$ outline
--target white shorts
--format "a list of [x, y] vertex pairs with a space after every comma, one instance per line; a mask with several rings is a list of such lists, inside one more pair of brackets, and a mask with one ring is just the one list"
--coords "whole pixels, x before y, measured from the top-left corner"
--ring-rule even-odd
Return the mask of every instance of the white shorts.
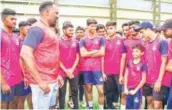
[[56, 103], [56, 99], [58, 90], [57, 83], [51, 83], [53, 84], [48, 84], [50, 88], [50, 92], [46, 94], [45, 95], [43, 91], [38, 85], [32, 84], [30, 84], [30, 85], [32, 92], [32, 98], [33, 108], [36, 109], [49, 109], [50, 107], [55, 105]]

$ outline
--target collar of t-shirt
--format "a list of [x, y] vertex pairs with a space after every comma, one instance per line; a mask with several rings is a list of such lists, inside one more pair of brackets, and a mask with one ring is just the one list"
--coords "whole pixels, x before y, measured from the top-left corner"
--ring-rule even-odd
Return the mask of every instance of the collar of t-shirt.
[[64, 40], [72, 40], [73, 38], [74, 37], [68, 38], [66, 37], [68, 36], [63, 35], [62, 38]]
[[149, 43], [152, 43], [156, 41], [156, 40], [160, 37], [156, 35], [155, 39], [149, 41]]

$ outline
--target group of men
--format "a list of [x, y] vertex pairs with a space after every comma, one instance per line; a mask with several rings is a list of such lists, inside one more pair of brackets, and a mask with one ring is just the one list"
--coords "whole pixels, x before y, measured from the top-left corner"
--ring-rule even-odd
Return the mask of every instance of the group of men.
[[3, 24], [3, 28], [1, 30], [1, 80], [1, 108], [6, 109], [24, 109], [24, 103], [26, 99], [30, 109], [46, 109], [55, 108], [58, 102], [59, 109], [65, 109], [65, 101], [67, 80], [70, 83], [69, 95], [73, 105], [72, 109], [79, 109], [79, 101], [83, 103], [83, 96], [85, 92], [85, 101], [87, 109], [93, 109], [93, 84], [97, 88], [99, 109], [115, 109], [119, 104], [121, 109], [141, 109], [142, 97], [145, 96], [145, 108], [150, 109], [163, 109], [166, 104], [168, 109], [172, 109], [172, 59], [172, 19], [167, 20], [162, 26], [156, 27], [151, 23], [146, 21], [141, 23], [138, 21], [131, 21], [122, 25], [122, 32], [116, 32], [116, 22], [112, 21], [108, 21], [105, 26], [97, 23], [96, 19], [87, 19], [86, 23], [88, 27], [84, 28], [79, 25], [76, 29], [74, 38], [74, 25], [69, 21], [64, 22], [62, 27], [63, 35], [58, 37], [58, 32], [55, 27], [59, 12], [58, 11], [58, 7], [53, 2], [47, 1], [42, 3], [39, 8], [40, 18], [39, 20], [31, 19], [19, 23], [19, 34], [15, 34], [13, 31], [16, 25], [16, 14], [14, 10], [10, 9], [5, 9], [1, 12], [1, 16]]

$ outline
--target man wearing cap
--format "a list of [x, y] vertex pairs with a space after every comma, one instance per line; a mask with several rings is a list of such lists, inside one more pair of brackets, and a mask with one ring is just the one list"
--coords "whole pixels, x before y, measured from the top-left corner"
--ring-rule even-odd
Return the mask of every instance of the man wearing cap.
[[[161, 28], [164, 32], [166, 38], [168, 39], [169, 37], [168, 48], [169, 46], [168, 53], [168, 62], [166, 68], [167, 72], [172, 73], [172, 19], [170, 19], [166, 21]], [[170, 90], [168, 100], [167, 109], [172, 109], [172, 81], [171, 83]]]
[[167, 96], [168, 92], [168, 87], [170, 86], [170, 82], [169, 75], [165, 70], [166, 65], [167, 61], [168, 51], [168, 45], [167, 41], [163, 39], [159, 36], [153, 31], [153, 25], [149, 22], [142, 22], [140, 26], [141, 30], [139, 31], [142, 33], [145, 40], [148, 41], [146, 45], [145, 46], [146, 51], [145, 54], [145, 62], [146, 62], [148, 67], [148, 71], [146, 81], [146, 83], [144, 87], [143, 94], [144, 95], [146, 96], [148, 107], [148, 109], [153, 109], [151, 108], [158, 109], [162, 109], [163, 107], [163, 102]]

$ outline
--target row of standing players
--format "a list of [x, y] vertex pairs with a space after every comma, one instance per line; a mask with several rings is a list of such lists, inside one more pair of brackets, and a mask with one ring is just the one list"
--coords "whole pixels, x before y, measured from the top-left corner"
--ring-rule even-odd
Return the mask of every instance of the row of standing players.
[[[15, 18], [15, 12], [10, 9], [5, 9], [2, 13], [4, 27], [1, 32], [1, 71], [2, 69], [1, 78], [2, 76], [1, 83], [2, 88], [1, 103], [1, 108], [22, 108], [24, 104], [23, 105], [25, 95], [32, 91], [32, 100], [33, 108], [47, 108], [55, 104], [57, 91], [59, 91], [58, 100], [59, 98], [59, 107], [64, 110], [65, 104], [66, 84], [68, 79], [71, 89], [71, 94], [74, 105], [74, 109], [78, 109], [78, 79], [80, 79], [80, 85], [83, 85], [85, 92], [87, 105], [90, 110], [93, 107], [92, 102], [93, 97], [92, 90], [92, 85], [97, 85], [99, 108], [103, 110], [104, 104], [109, 109], [113, 109], [113, 102], [118, 102], [120, 95], [121, 97], [121, 109], [125, 108], [125, 103], [127, 109], [139, 109], [141, 104], [142, 94], [146, 97], [147, 107], [150, 108], [161, 109], [166, 102], [169, 93], [168, 108], [171, 107], [172, 94], [168, 91], [171, 85], [171, 61], [170, 63], [171, 55], [171, 40], [167, 40], [162, 37], [161, 33], [153, 31], [155, 30], [153, 26], [150, 22], [142, 22], [140, 25], [138, 22], [126, 23], [122, 26], [125, 38], [122, 37], [116, 33], [116, 22], [111, 21], [106, 23], [106, 35], [100, 35], [105, 28], [100, 28], [103, 26], [97, 25], [96, 19], [87, 19], [87, 29], [84, 36], [76, 36], [78, 39], [73, 38], [73, 26], [71, 22], [63, 22], [63, 36], [58, 39], [53, 28], [47, 26], [46, 21], [50, 15], [47, 15], [45, 10], [40, 10], [41, 16], [41, 20], [33, 24], [27, 33], [28, 24], [26, 25], [24, 21], [19, 24], [20, 30], [20, 35], [18, 36], [11, 31], [15, 26], [16, 19]], [[170, 19], [161, 27], [159, 29], [164, 32], [165, 36], [170, 38], [171, 36], [172, 20]], [[35, 75], [32, 66], [35, 66], [43, 82], [39, 83], [40, 78]], [[79, 27], [76, 31], [77, 34], [84, 32], [83, 28]], [[60, 88], [58, 89], [55, 82], [57, 78]], [[21, 53], [21, 58], [19, 63], [19, 55], [21, 46], [22, 46]], [[29, 60], [35, 61], [31, 67]], [[52, 5], [46, 2], [41, 5]], [[45, 82], [48, 84], [48, 89], [46, 86]], [[20, 74], [22, 69], [23, 75]], [[97, 34], [96, 31], [96, 26], [97, 28]]]

